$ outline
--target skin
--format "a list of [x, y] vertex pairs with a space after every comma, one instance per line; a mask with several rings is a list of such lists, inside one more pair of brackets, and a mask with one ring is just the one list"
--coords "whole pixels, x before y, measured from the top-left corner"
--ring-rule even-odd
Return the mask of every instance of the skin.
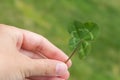
[[65, 64], [64, 62], [67, 60], [68, 56], [63, 52], [59, 49], [56, 47], [45, 38], [42, 36], [32, 32], [25, 30], [21, 29], [11, 26], [0, 24], [0, 80], [67, 80], [69, 77], [69, 73], [68, 69], [71, 65], [71, 61], [70, 60]]

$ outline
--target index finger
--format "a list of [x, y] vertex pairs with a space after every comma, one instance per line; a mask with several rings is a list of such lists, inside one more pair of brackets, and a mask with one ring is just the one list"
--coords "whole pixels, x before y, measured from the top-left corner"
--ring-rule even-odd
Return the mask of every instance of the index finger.
[[[28, 50], [35, 52], [39, 52], [43, 54], [45, 56], [50, 59], [61, 60], [59, 61], [65, 62], [68, 58], [68, 57], [65, 53], [55, 46], [45, 38], [42, 36], [32, 32], [24, 30], [21, 30], [23, 34], [23, 39], [22, 48]], [[67, 63], [68, 67], [72, 66], [71, 65], [71, 63], [70, 59]]]

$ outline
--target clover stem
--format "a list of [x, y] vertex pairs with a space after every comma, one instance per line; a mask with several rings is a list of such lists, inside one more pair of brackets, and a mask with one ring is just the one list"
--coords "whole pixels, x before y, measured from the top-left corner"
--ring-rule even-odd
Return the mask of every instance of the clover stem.
[[80, 47], [80, 45], [83, 41], [84, 40], [80, 40], [77, 44], [77, 45], [74, 49], [69, 57], [65, 62], [66, 63], [69, 61], [76, 52]]

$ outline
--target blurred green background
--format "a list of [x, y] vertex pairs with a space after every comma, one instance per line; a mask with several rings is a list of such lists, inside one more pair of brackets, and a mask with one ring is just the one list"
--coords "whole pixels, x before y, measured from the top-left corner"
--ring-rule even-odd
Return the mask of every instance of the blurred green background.
[[92, 21], [96, 23], [100, 26], [100, 31], [99, 38], [93, 43], [91, 52], [90, 53], [87, 58], [83, 60], [79, 60], [79, 59], [76, 54], [72, 59], [73, 63], [73, 64], [71, 68], [70, 69], [71, 75], [69, 80], [120, 80], [120, 29], [120, 0], [0, 0], [0, 23], [5, 24], [11, 25], [25, 29], [35, 32], [44, 36], [48, 39], [54, 44], [61, 49], [67, 54], [68, 54], [68, 56], [71, 51], [69, 50], [68, 41], [70, 36], [67, 31], [67, 28], [71, 22], [71, 21], [76, 20], [80, 20], [81, 22]]

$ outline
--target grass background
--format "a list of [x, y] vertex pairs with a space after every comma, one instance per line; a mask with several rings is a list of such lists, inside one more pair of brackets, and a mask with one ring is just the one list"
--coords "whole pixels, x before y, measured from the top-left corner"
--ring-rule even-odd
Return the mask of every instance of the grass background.
[[54, 44], [61, 49], [67, 54], [69, 55], [70, 51], [69, 49], [68, 42], [70, 36], [67, 32], [67, 28], [71, 22], [71, 21], [76, 20], [80, 20], [81, 22], [92, 21], [96, 23], [100, 26], [100, 37], [93, 43], [91, 52], [86, 59], [82, 60], [78, 59], [77, 55], [72, 58], [73, 64], [71, 68], [70, 67], [71, 76], [69, 80], [120, 80], [120, 29], [120, 0], [0, 0], [0, 23], [5, 24], [12, 25], [21, 28], [29, 30], [35, 32], [44, 36], [48, 39]]

